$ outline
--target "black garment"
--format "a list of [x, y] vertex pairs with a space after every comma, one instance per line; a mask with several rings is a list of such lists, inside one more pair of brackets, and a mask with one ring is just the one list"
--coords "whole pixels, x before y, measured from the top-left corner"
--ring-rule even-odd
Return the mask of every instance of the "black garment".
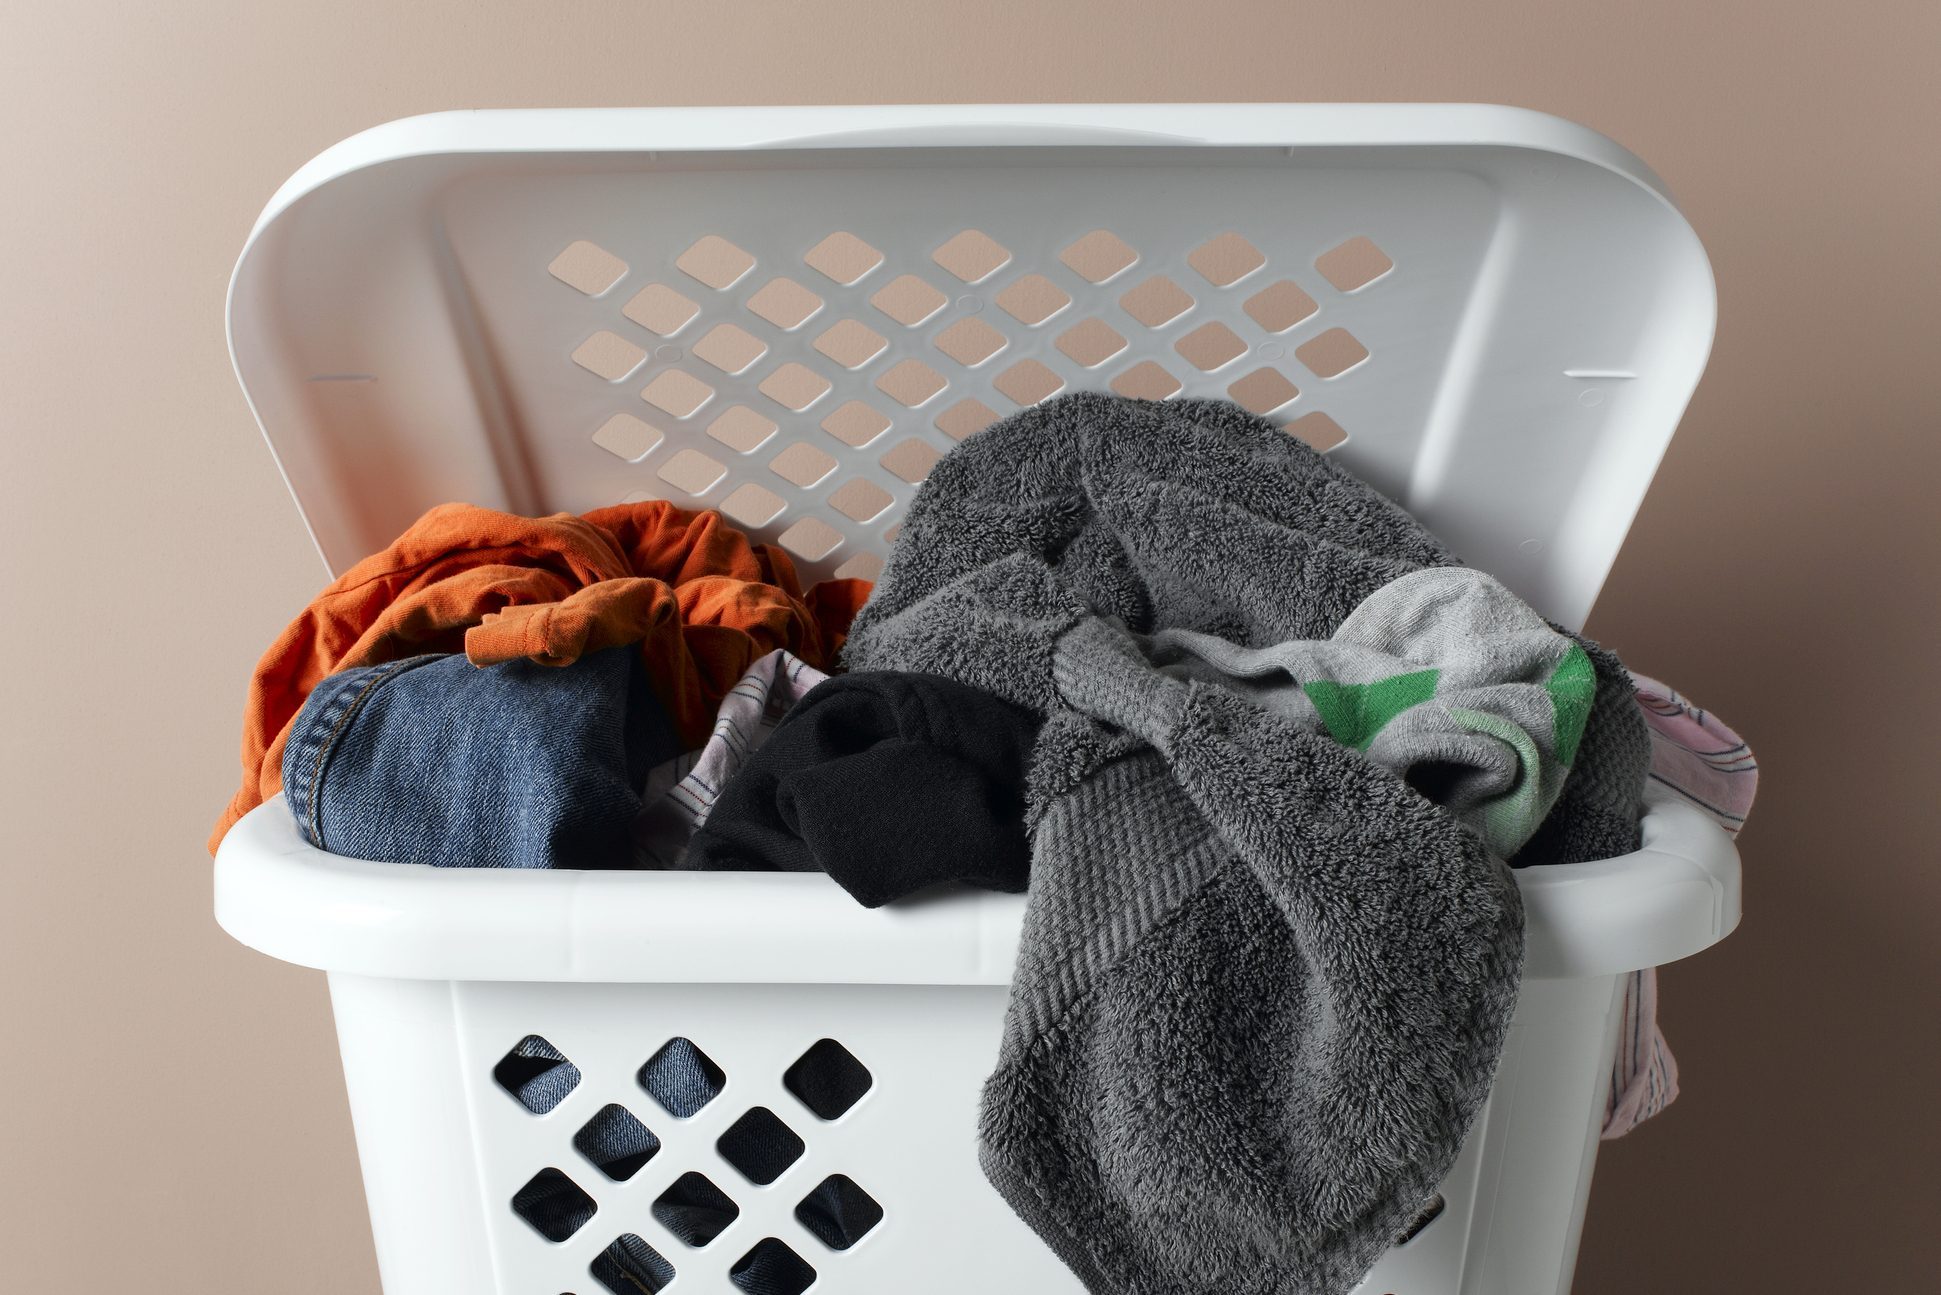
[[954, 881], [1016, 893], [1027, 886], [1029, 852], [1023, 824], [1025, 768], [1038, 727], [1038, 717], [976, 688], [937, 676], [897, 672], [859, 672], [830, 679], [804, 697], [727, 785], [690, 845], [684, 867], [696, 870], [825, 871], [866, 907], [875, 907], [939, 882]]

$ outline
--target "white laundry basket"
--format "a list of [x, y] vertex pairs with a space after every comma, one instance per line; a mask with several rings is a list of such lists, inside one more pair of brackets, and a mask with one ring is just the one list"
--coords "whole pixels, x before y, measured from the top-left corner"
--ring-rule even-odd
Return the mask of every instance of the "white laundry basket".
[[[996, 417], [1065, 389], [1231, 397], [1334, 453], [1553, 618], [1575, 627], [1586, 616], [1703, 366], [1715, 320], [1711, 276], [1699, 242], [1649, 171], [1602, 136], [1534, 113], [1484, 106], [1120, 106], [481, 111], [397, 121], [339, 144], [296, 173], [258, 220], [232, 282], [229, 330], [239, 376], [330, 571], [384, 546], [427, 507], [453, 498], [533, 514], [653, 497], [712, 508], [796, 553], [806, 576], [876, 574], [902, 510], [936, 457]], [[994, 1058], [1024, 900], [978, 892], [865, 911], [818, 875], [440, 871], [338, 858], [306, 846], [277, 797], [231, 830], [217, 855], [216, 914], [229, 933], [276, 958], [328, 970], [383, 1280], [388, 1295], [635, 1295], [603, 1255], [627, 1244], [679, 1295], [730, 1295], [744, 1255], [786, 1245], [818, 1295], [1065, 1295], [1079, 1286], [983, 1181], [975, 1156], [976, 1094]], [[1615, 1006], [1625, 973], [1690, 955], [1725, 936], [1739, 919], [1738, 859], [1726, 836], [1687, 805], [1653, 801], [1638, 854], [1519, 874], [1529, 917], [1526, 981], [1494, 1091], [1431, 1220], [1383, 1259], [1362, 1289], [1373, 1295], [1552, 1295], [1569, 1287], [1615, 1042]], [[734, 1219], [703, 1247], [668, 1231], [654, 1203], [697, 1172], [733, 1202]], [[570, 1238], [550, 1241], [514, 1209], [522, 1188], [547, 1171], [569, 1178], [596, 1209]], [[794, 1133], [800, 1158], [766, 1185], [739, 1172], [733, 1131], [758, 1107]], [[641, 1073], [670, 1041], [699, 1051], [712, 1101], [670, 1113]], [[798, 1205], [834, 1175], [876, 1224], [840, 1251], [805, 1226]], [[617, 1180], [581, 1153], [585, 1129], [636, 1119], [660, 1148]], [[563, 1055], [577, 1084], [542, 1112], [517, 1098], [520, 1049]], [[854, 1082], [840, 1102], [803, 1078], [819, 1068]]]

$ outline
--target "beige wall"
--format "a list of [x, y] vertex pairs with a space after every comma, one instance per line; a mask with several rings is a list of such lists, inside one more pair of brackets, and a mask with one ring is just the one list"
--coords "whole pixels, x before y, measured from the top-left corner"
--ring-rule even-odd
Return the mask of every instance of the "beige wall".
[[1681, 1104], [1601, 1160], [1579, 1292], [1932, 1290], [1937, 1104], [1936, 679], [1941, 303], [1941, 8], [1928, 0], [1363, 3], [862, 3], [849, 0], [314, 3], [1, 3], [0, 29], [0, 523], [4, 525], [0, 819], [6, 826], [1, 922], [0, 1290], [367, 1293], [376, 1285], [322, 979], [242, 951], [212, 925], [204, 832], [232, 787], [241, 686], [258, 649], [320, 582], [320, 571], [229, 374], [220, 316], [226, 273], [252, 219], [277, 182], [321, 147], [382, 119], [453, 106], [993, 99], [1480, 99], [1532, 106], [1586, 122], [1637, 150], [1668, 180], [1711, 250], [1723, 299], [1715, 359], [1591, 625], [1637, 666], [1672, 680], [1740, 724], [1766, 765], [1764, 796], [1749, 835], [1746, 927], [1721, 950], [1665, 974], [1667, 1026], [1686, 1071]]

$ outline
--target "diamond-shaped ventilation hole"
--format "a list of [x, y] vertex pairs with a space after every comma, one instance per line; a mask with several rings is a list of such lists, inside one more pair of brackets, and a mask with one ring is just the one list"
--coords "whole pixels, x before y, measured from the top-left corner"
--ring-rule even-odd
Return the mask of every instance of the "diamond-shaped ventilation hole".
[[690, 1118], [721, 1092], [725, 1084], [726, 1074], [691, 1041], [683, 1037], [676, 1037], [665, 1044], [642, 1066], [637, 1076], [638, 1082], [666, 1111], [679, 1118]]
[[597, 1211], [597, 1205], [589, 1195], [557, 1168], [544, 1168], [516, 1192], [511, 1202], [512, 1211], [547, 1239], [555, 1242], [564, 1241], [578, 1231]]
[[777, 536], [776, 542], [795, 555], [809, 561], [817, 561], [827, 556], [841, 544], [843, 538], [840, 532], [819, 518], [804, 516]]
[[621, 1182], [629, 1179], [659, 1151], [660, 1140], [626, 1108], [616, 1103], [604, 1107], [575, 1134], [574, 1143], [577, 1150], [611, 1179]]
[[932, 339], [934, 346], [952, 359], [967, 367], [975, 367], [1005, 348], [1007, 341], [1003, 334], [980, 319], [967, 316], [945, 328]]
[[1284, 429], [1318, 452], [1326, 453], [1349, 440], [1345, 430], [1325, 412], [1314, 411], [1286, 423]]
[[784, 277], [772, 280], [751, 297], [746, 304], [749, 310], [774, 325], [785, 330], [793, 330], [822, 309], [823, 303], [819, 296], [795, 281]]
[[815, 349], [845, 368], [853, 370], [861, 367], [880, 354], [889, 345], [884, 337], [859, 321], [844, 318], [820, 334], [813, 342]]
[[1059, 259], [1080, 276], [1095, 284], [1107, 281], [1135, 263], [1138, 258], [1137, 252], [1116, 235], [1106, 230], [1096, 230], [1084, 236], [1060, 252]]
[[856, 283], [885, 260], [882, 252], [851, 233], [840, 231], [831, 234], [804, 255], [804, 262], [835, 282], [846, 285]]
[[1157, 275], [1147, 279], [1122, 295], [1118, 303], [1132, 317], [1149, 328], [1159, 328], [1193, 308], [1194, 298], [1169, 277]]
[[968, 397], [958, 401], [940, 413], [934, 421], [935, 425], [954, 440], [962, 440], [997, 421], [998, 414], [978, 399]]
[[693, 344], [692, 349], [694, 355], [716, 368], [731, 374], [742, 373], [766, 353], [768, 347], [761, 340], [735, 325], [725, 323], [717, 325]]
[[804, 1227], [830, 1248], [839, 1251], [848, 1249], [876, 1226], [884, 1216], [883, 1208], [857, 1184], [845, 1175], [836, 1174], [827, 1178], [795, 1207], [795, 1216]]
[[1027, 359], [1012, 365], [993, 379], [993, 387], [1021, 406], [1033, 405], [1056, 393], [1064, 386], [1064, 380], [1055, 372], [1037, 360]]
[[773, 1182], [804, 1153], [805, 1143], [782, 1120], [765, 1107], [756, 1107], [745, 1114], [725, 1131], [717, 1141], [717, 1150], [727, 1162], [752, 1182], [764, 1186]]
[[707, 383], [681, 370], [668, 368], [655, 376], [640, 393], [643, 400], [676, 418], [687, 418], [706, 404], [716, 393]]
[[1198, 247], [1188, 255], [1188, 263], [1208, 281], [1219, 287], [1226, 287], [1250, 274], [1265, 264], [1265, 256], [1243, 236], [1230, 232], [1219, 235]]
[[1175, 344], [1175, 350], [1196, 367], [1204, 371], [1213, 371], [1231, 362], [1247, 351], [1247, 344], [1223, 323], [1214, 320], [1180, 337]]
[[853, 555], [835, 569], [834, 576], [838, 579], [859, 579], [873, 582], [879, 581], [885, 565], [882, 559], [873, 554], [860, 552]]
[[733, 521], [745, 527], [760, 527], [771, 521], [784, 510], [786, 503], [779, 495], [753, 482], [745, 482], [734, 489], [721, 502], [718, 509]]
[[854, 448], [866, 446], [890, 428], [891, 420], [863, 401], [850, 400], [823, 418], [820, 425], [824, 431], [841, 442]]
[[1096, 367], [1124, 350], [1128, 344], [1126, 338], [1100, 320], [1089, 317], [1060, 334], [1055, 341], [1056, 347], [1069, 358], [1088, 368]]
[[812, 1112], [823, 1120], [836, 1120], [851, 1108], [872, 1086], [873, 1078], [865, 1066], [837, 1040], [825, 1038], [810, 1047], [784, 1074], [784, 1086]]
[[659, 479], [694, 497], [704, 495], [723, 479], [727, 471], [726, 465], [695, 449], [682, 449], [670, 457], [659, 466], [656, 475]]
[[673, 1235], [691, 1247], [704, 1247], [722, 1233], [739, 1215], [739, 1207], [705, 1176], [697, 1172], [687, 1172], [676, 1180], [649, 1207], [654, 1218]]
[[558, 280], [589, 296], [598, 296], [607, 291], [624, 276], [628, 268], [625, 261], [598, 245], [586, 240], [578, 240], [566, 247], [548, 266], [549, 273]]
[[1001, 309], [1023, 323], [1034, 326], [1053, 316], [1071, 304], [1072, 297], [1043, 275], [1034, 273], [1025, 275], [996, 294], [995, 300]]
[[571, 359], [581, 367], [611, 382], [616, 382], [628, 377], [646, 358], [648, 353], [644, 349], [609, 331], [602, 330], [587, 338], [572, 352]]
[[1243, 309], [1261, 328], [1274, 333], [1283, 332], [1313, 315], [1319, 306], [1308, 293], [1290, 280], [1281, 280], [1250, 296], [1243, 304]]
[[670, 336], [679, 331], [700, 312], [698, 304], [666, 285], [657, 282], [646, 285], [622, 308], [623, 315], [660, 336]]
[[845, 483], [829, 495], [827, 502], [832, 508], [858, 523], [867, 523], [882, 515], [894, 502], [893, 496], [876, 483], [857, 477]]
[[675, 1275], [675, 1268], [661, 1254], [639, 1236], [629, 1232], [617, 1238], [590, 1264], [590, 1273], [616, 1295], [653, 1295], [669, 1286]]
[[758, 390], [779, 404], [796, 412], [806, 410], [831, 389], [831, 383], [815, 371], [799, 363], [788, 361], [758, 383]]
[[1393, 267], [1393, 262], [1382, 249], [1366, 236], [1356, 236], [1322, 254], [1314, 263], [1317, 270], [1339, 291], [1346, 293], [1355, 291], [1386, 275]]
[[1114, 392], [1127, 398], [1157, 401], [1167, 399], [1182, 390], [1183, 384], [1167, 370], [1155, 362], [1148, 360], [1136, 365], [1117, 376], [1109, 385]]
[[947, 381], [941, 374], [919, 360], [905, 359], [879, 375], [874, 384], [883, 392], [907, 407], [916, 408], [947, 387]]
[[769, 463], [770, 470], [795, 486], [806, 488], [817, 484], [835, 470], [837, 462], [833, 457], [806, 441], [790, 443]]
[[981, 231], [965, 230], [954, 236], [933, 252], [931, 259], [965, 283], [973, 283], [984, 279], [1008, 262], [1011, 257], [1010, 251]]
[[660, 430], [645, 422], [628, 414], [620, 413], [610, 417], [592, 435], [593, 442], [615, 456], [630, 461], [637, 461], [657, 447], [664, 438]]
[[730, 1271], [730, 1281], [740, 1290], [753, 1295], [801, 1295], [816, 1282], [816, 1270], [775, 1237], [764, 1239], [734, 1264]]
[[948, 298], [924, 280], [914, 275], [904, 274], [891, 281], [871, 296], [869, 300], [875, 308], [906, 327], [913, 327], [928, 319], [947, 304]]
[[1278, 370], [1271, 367], [1264, 367], [1255, 370], [1228, 386], [1228, 394], [1231, 399], [1253, 413], [1265, 415], [1295, 399], [1299, 394], [1298, 388]]
[[1437, 1192], [1394, 1243], [1399, 1246], [1411, 1241], [1439, 1217], [1444, 1211], [1446, 1203], [1442, 1195]]
[[707, 428], [708, 436], [740, 453], [751, 453], [769, 440], [780, 429], [773, 420], [746, 406], [738, 404], [730, 407], [714, 419]]
[[555, 1108], [580, 1082], [582, 1072], [542, 1036], [528, 1035], [512, 1048], [494, 1067], [493, 1078], [516, 1100], [534, 1114], [545, 1114]]
[[911, 484], [921, 484], [942, 455], [926, 441], [910, 438], [900, 442], [880, 457], [879, 464], [897, 477]]
[[686, 274], [714, 289], [722, 290], [731, 286], [746, 274], [755, 264], [754, 257], [728, 240], [717, 235], [707, 235], [688, 248], [674, 263]]
[[1355, 367], [1369, 358], [1369, 352], [1360, 341], [1345, 329], [1337, 327], [1329, 329], [1311, 338], [1295, 349], [1295, 355], [1306, 366], [1322, 378], [1333, 378]]

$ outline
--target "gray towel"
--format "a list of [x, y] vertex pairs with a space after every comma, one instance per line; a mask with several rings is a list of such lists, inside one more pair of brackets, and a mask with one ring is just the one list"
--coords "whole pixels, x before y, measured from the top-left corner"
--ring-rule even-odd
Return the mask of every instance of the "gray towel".
[[[1488, 1089], [1514, 1003], [1523, 946], [1515, 882], [1475, 831], [1355, 750], [1219, 686], [1157, 670], [1131, 635], [1188, 629], [1254, 648], [1329, 637], [1367, 596], [1415, 570], [1455, 560], [1402, 510], [1270, 425], [1220, 403], [1149, 404], [1088, 395], [1050, 402], [978, 434], [939, 464], [911, 508], [896, 554], [849, 641], [852, 667], [930, 671], [977, 685], [1047, 716], [1031, 767], [1034, 875], [999, 1063], [984, 1091], [982, 1161], [995, 1186], [1094, 1293], [1311, 1295], [1348, 1291], [1406, 1226], [1451, 1166]], [[1626, 824], [1622, 773], [1600, 777], [1582, 825], [1537, 834], [1607, 854], [1633, 847], [1644, 766], [1638, 763]], [[1587, 647], [1600, 684], [1571, 777], [1550, 819], [1572, 812], [1578, 773], [1625, 747], [1626, 716], [1605, 714], [1607, 656]]]

